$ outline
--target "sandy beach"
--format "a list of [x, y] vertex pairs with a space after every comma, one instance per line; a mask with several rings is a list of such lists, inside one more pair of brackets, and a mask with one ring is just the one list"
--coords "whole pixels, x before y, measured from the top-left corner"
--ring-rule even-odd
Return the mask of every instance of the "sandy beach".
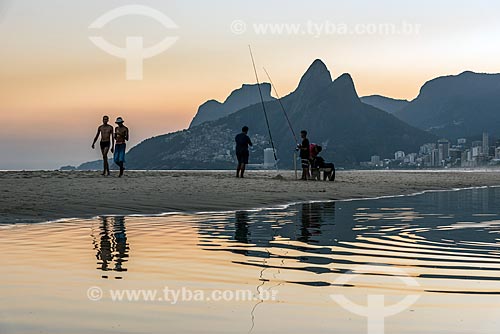
[[26, 223], [68, 218], [88, 218], [100, 215], [156, 214], [170, 212], [191, 212], [248, 209], [312, 200], [332, 200], [410, 194], [426, 190], [433, 190], [500, 185], [500, 172], [479, 172], [472, 171], [466, 172], [449, 171], [427, 172], [361, 171], [339, 171], [335, 182], [323, 181], [295, 181], [293, 172], [280, 172], [284, 179], [276, 178], [276, 172], [249, 172], [246, 179], [236, 179], [231, 171], [130, 171], [121, 179], [115, 176], [103, 177], [96, 172], [45, 172], [14, 171], [0, 173], [0, 223]]

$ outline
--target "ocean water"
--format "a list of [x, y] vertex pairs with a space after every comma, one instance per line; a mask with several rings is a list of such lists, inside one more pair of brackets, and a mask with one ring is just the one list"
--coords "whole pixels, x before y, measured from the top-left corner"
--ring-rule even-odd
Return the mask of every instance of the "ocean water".
[[500, 188], [482, 188], [379, 199], [299, 204], [283, 208], [233, 212], [167, 215], [160, 217], [101, 217], [90, 220], [75, 219], [50, 223], [23, 225], [4, 225], [0, 229], [0, 333], [370, 333], [497, 333], [500, 326]]

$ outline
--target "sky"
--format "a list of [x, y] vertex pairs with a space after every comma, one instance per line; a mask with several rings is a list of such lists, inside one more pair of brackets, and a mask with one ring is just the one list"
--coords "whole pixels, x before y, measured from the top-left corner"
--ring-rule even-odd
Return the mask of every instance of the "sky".
[[[56, 169], [64, 165], [77, 165], [86, 161], [99, 159], [99, 151], [91, 149], [92, 140], [103, 115], [124, 118], [131, 133], [130, 147], [150, 137], [186, 128], [203, 102], [210, 99], [224, 100], [230, 92], [245, 83], [254, 83], [255, 79], [247, 45], [252, 46], [261, 81], [265, 81], [263, 66], [269, 71], [281, 96], [294, 90], [307, 67], [317, 58], [322, 59], [335, 78], [346, 72], [352, 74], [359, 96], [375, 94], [410, 100], [415, 98], [426, 81], [442, 75], [457, 74], [467, 70], [492, 73], [500, 73], [500, 22], [497, 18], [500, 3], [492, 0], [461, 1], [441, 0], [428, 1], [362, 0], [348, 1], [326, 0], [264, 0], [245, 1], [225, 0], [203, 1], [187, 0], [177, 1], [161, 0], [135, 1], [113, 0], [0, 0], [0, 169]], [[90, 40], [90, 36], [98, 36], [126, 52], [126, 39], [141, 37], [144, 49], [154, 46], [166, 38], [174, 39], [173, 44], [153, 57], [144, 60], [141, 52], [135, 64], [98, 47]], [[98, 28], [90, 27], [93, 22], [116, 8], [126, 8], [129, 15], [117, 17]], [[127, 80], [127, 62], [134, 71], [142, 67], [142, 80]], [[147, 8], [146, 13], [160, 13], [167, 21], [138, 14], [138, 8]]]

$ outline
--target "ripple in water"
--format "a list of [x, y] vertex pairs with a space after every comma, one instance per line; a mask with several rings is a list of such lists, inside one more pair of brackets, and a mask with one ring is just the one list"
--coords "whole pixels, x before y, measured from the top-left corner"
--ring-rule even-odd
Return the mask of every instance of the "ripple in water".
[[[200, 235], [204, 236], [200, 245], [210, 251], [227, 251], [247, 256], [244, 260], [235, 262], [242, 265], [281, 269], [280, 277], [283, 282], [321, 286], [332, 285], [332, 279], [320, 279], [328, 273], [346, 273], [363, 264], [397, 266], [418, 279], [423, 291], [439, 293], [478, 294], [500, 294], [500, 254], [499, 250], [500, 216], [495, 202], [499, 193], [498, 188], [451, 192], [435, 192], [413, 197], [401, 197], [375, 200], [304, 204], [293, 207], [286, 211], [239, 212], [225, 220], [209, 219], [199, 225]], [[315, 273], [317, 280], [299, 281], [287, 278], [287, 272], [301, 271]]]
[[[499, 187], [447, 192], [434, 192], [416, 196], [354, 201], [303, 204], [281, 209], [156, 217], [104, 217], [94, 220], [81, 220], [20, 226], [0, 230], [2, 262], [1, 295], [5, 301], [0, 307], [1, 333], [34, 332], [39, 329], [80, 332], [91, 330], [118, 332], [124, 327], [133, 332], [164, 332], [165, 324], [169, 323], [168, 332], [219, 332], [231, 328], [230, 332], [329, 332], [358, 333], [364, 330], [364, 320], [350, 321], [354, 317], [327, 297], [332, 294], [344, 294], [361, 305], [369, 294], [384, 294], [389, 302], [413, 293], [421, 296], [420, 301], [393, 322], [392, 333], [432, 332], [455, 333], [459, 326], [464, 332], [493, 333], [497, 329], [496, 317], [484, 313], [497, 303], [500, 292], [500, 238]], [[207, 301], [166, 307], [164, 303], [117, 304], [107, 300], [95, 304], [83, 297], [88, 286], [128, 289], [188, 288], [209, 291], [216, 289], [248, 289], [254, 292], [279, 291], [279, 300], [218, 303]], [[403, 285], [397, 276], [412, 278], [417, 284]], [[67, 314], [68, 306], [77, 307], [74, 316]], [[346, 275], [356, 276], [347, 283], [341, 279]], [[379, 268], [396, 268], [397, 272], [385, 270]], [[67, 321], [60, 319], [60, 314], [66, 314]]]

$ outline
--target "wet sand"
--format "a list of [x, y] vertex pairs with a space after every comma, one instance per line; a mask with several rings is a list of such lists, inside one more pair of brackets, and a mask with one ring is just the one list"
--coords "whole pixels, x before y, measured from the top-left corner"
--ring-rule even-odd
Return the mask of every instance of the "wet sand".
[[500, 171], [470, 171], [466, 172], [452, 171], [425, 172], [365, 171], [339, 171], [335, 182], [323, 181], [296, 181], [293, 172], [279, 172], [284, 178], [276, 178], [277, 172], [257, 172], [249, 171], [246, 179], [236, 179], [232, 171], [127, 171], [125, 177], [120, 179], [115, 176], [103, 177], [97, 172], [42, 172], [16, 171], [14, 172], [0, 172], [0, 223], [28, 223], [75, 217], [88, 218], [100, 215], [109, 215], [156, 214], [170, 212], [187, 212], [233, 210], [238, 210], [272, 206], [301, 201], [320, 200], [333, 200], [410, 194], [426, 190], [441, 190], [445, 189], [500, 185]]

